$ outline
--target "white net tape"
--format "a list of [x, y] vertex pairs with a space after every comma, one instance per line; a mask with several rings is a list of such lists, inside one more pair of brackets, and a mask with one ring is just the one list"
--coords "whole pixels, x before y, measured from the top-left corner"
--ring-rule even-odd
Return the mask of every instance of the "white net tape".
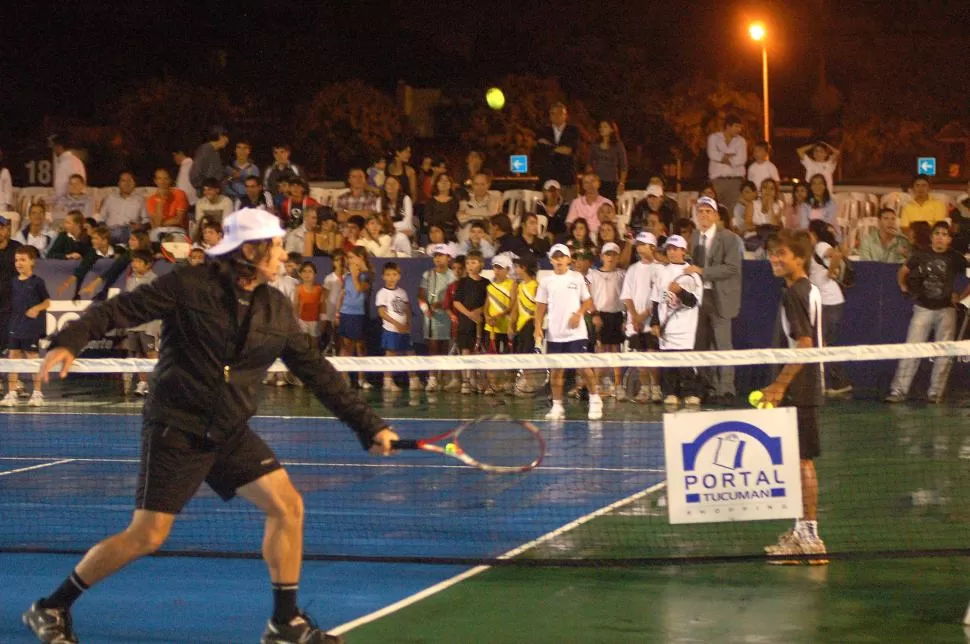
[[[970, 356], [970, 340], [944, 342], [842, 346], [806, 349], [753, 349], [728, 351], [595, 353], [474, 355], [453, 356], [341, 357], [329, 358], [336, 370], [348, 372], [499, 370], [506, 369], [541, 370], [556, 368], [635, 368], [702, 366], [706, 367], [803, 363], [848, 362]], [[71, 373], [134, 373], [151, 372], [157, 361], [149, 359], [101, 359], [77, 359], [71, 367]], [[0, 359], [0, 373], [32, 373], [40, 367], [41, 360], [22, 360]], [[285, 365], [278, 360], [269, 371], [286, 371]]]

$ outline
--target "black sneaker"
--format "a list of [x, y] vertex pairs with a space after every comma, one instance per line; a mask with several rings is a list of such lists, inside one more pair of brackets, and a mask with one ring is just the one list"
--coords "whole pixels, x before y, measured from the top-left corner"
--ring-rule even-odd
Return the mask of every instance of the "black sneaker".
[[78, 644], [78, 639], [73, 631], [71, 615], [68, 609], [62, 608], [42, 608], [39, 601], [33, 603], [29, 609], [22, 614], [23, 623], [38, 637], [39, 641], [49, 644]]
[[304, 613], [300, 613], [287, 624], [281, 626], [270, 619], [261, 639], [261, 644], [343, 644], [343, 637], [328, 634], [318, 628], [311, 618]]

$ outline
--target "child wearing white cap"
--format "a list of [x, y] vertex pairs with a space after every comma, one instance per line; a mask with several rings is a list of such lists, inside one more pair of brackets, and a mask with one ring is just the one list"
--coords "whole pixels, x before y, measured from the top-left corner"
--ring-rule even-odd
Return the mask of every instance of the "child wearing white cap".
[[[628, 268], [624, 279], [620, 297], [626, 307], [627, 313], [626, 334], [632, 349], [638, 351], [655, 351], [658, 347], [656, 337], [650, 333], [649, 323], [652, 312], [652, 304], [650, 298], [661, 264], [655, 261], [656, 239], [652, 233], [642, 231], [635, 237], [636, 251], [640, 260]], [[635, 398], [636, 403], [661, 402], [662, 396], [659, 378], [659, 370], [654, 368], [640, 368], [639, 373], [640, 388]]]
[[[484, 329], [490, 339], [490, 351], [504, 354], [510, 352], [512, 331], [510, 321], [516, 296], [516, 282], [510, 275], [516, 255], [509, 253], [502, 253], [492, 258], [493, 277], [486, 290], [485, 324]], [[507, 384], [497, 372], [489, 370], [487, 375], [489, 380], [483, 393], [490, 395], [497, 393]]]
[[[596, 335], [596, 352], [619, 352], [625, 338], [624, 329], [624, 316], [625, 306], [620, 296], [626, 271], [618, 267], [620, 248], [615, 242], [606, 242], [600, 250], [601, 267], [589, 270], [587, 277], [594, 306], [593, 313], [593, 324]], [[613, 382], [603, 388], [602, 395], [607, 397], [615, 396], [618, 402], [625, 400], [626, 394], [622, 384], [622, 368], [616, 367], [612, 369]], [[601, 370], [600, 377], [609, 377], [608, 370]]]
[[[563, 244], [555, 244], [550, 250], [549, 257], [553, 266], [553, 273], [540, 281], [536, 297], [536, 307], [534, 335], [537, 347], [546, 336], [548, 354], [563, 353], [586, 353], [589, 338], [583, 318], [585, 314], [593, 309], [593, 302], [585, 281], [577, 272], [569, 270], [571, 260], [569, 248]], [[544, 417], [548, 420], [562, 420], [566, 417], [563, 403], [564, 377], [563, 369], [551, 369], [552, 408]], [[599, 394], [595, 375], [592, 369], [585, 368], [580, 370], [586, 381], [590, 392], [588, 416], [589, 420], [600, 420], [603, 414], [603, 403]], [[548, 312], [548, 337], [543, 331], [543, 323]]]
[[[424, 315], [424, 336], [428, 343], [429, 353], [433, 355], [443, 355], [447, 353], [452, 331], [451, 319], [445, 304], [445, 294], [448, 288], [456, 279], [454, 273], [448, 268], [453, 255], [450, 245], [442, 243], [430, 246], [429, 251], [433, 258], [433, 266], [423, 274], [418, 294], [419, 306]], [[439, 387], [437, 372], [430, 372], [425, 390], [429, 393], [435, 393]]]
[[[688, 245], [686, 240], [677, 234], [667, 238], [666, 249], [668, 263], [660, 268], [653, 286], [651, 297], [653, 308], [650, 324], [652, 333], [657, 336], [660, 351], [689, 351], [694, 349], [699, 315], [699, 307], [704, 292], [702, 279], [695, 273], [685, 274], [688, 264], [685, 259]], [[662, 387], [665, 407], [678, 407], [682, 399], [687, 408], [700, 407], [700, 382], [696, 367], [664, 368], [662, 372]]]

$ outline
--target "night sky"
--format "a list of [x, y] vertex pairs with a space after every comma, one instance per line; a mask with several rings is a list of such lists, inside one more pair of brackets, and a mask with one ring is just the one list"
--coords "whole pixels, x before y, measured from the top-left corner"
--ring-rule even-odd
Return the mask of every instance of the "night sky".
[[940, 0], [809, 0], [799, 3], [771, 0], [761, 2], [612, 0], [543, 2], [500, 0], [492, 2], [365, 2], [304, 4], [281, 1], [221, 3], [217, 12], [204, 3], [112, 2], [22, 2], [13, 21], [5, 19], [5, 36], [0, 57], [0, 146], [25, 135], [40, 136], [45, 115], [96, 125], [112, 123], [114, 100], [140, 80], [167, 75], [226, 90], [234, 101], [256, 96], [287, 114], [328, 82], [358, 77], [390, 93], [400, 79], [419, 87], [487, 87], [509, 73], [557, 76], [570, 98], [581, 98], [596, 116], [605, 116], [610, 97], [589, 89], [604, 70], [617, 67], [609, 52], [622, 52], [624, 60], [637, 60], [637, 73], [646, 74], [658, 96], [678, 81], [691, 76], [721, 77], [743, 89], [761, 94], [760, 51], [745, 35], [748, 20], [761, 17], [769, 27], [773, 111], [776, 125], [811, 126], [810, 99], [818, 84], [823, 57], [828, 81], [848, 100], [859, 87], [870, 86], [873, 105], [902, 85], [917, 85], [928, 100], [925, 118], [938, 128], [952, 118], [970, 117], [970, 102], [961, 99], [970, 83], [966, 54], [970, 49], [970, 14], [965, 3]]

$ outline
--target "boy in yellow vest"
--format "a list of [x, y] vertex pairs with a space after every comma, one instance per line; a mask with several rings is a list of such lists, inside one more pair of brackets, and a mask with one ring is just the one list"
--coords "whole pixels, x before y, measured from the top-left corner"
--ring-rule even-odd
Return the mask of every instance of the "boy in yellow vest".
[[[514, 331], [513, 349], [515, 353], [524, 354], [531, 354], [535, 352], [534, 323], [534, 318], [536, 307], [536, 294], [538, 287], [538, 282], [536, 278], [538, 269], [536, 261], [532, 255], [514, 259], [518, 281], [516, 289], [516, 297], [512, 313], [510, 324]], [[514, 386], [514, 395], [525, 397], [534, 395], [535, 389], [526, 372], [519, 370]]]
[[[516, 282], [510, 275], [513, 265], [514, 256], [509, 253], [502, 253], [492, 258], [493, 277], [487, 288], [484, 329], [488, 337], [490, 351], [498, 353], [509, 353], [512, 330], [510, 323], [513, 305], [516, 297]], [[493, 395], [503, 388], [505, 383], [497, 381], [499, 374], [489, 370], [488, 377], [489, 382], [484, 392], [487, 395]]]

